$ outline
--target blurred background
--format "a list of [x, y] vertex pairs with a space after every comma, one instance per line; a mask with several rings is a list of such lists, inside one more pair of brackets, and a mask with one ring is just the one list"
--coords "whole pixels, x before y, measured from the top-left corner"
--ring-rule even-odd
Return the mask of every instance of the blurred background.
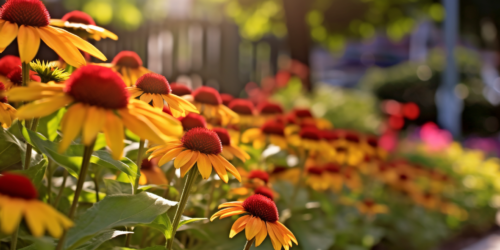
[[[394, 220], [412, 220], [416, 227], [394, 223], [395, 227], [383, 234], [378, 231], [365, 232], [368, 237], [358, 239], [365, 248], [356, 248], [345, 242], [329, 249], [444, 249], [498, 249], [485, 247], [480, 239], [496, 234], [495, 214], [500, 205], [500, 197], [494, 192], [499, 189], [498, 181], [479, 167], [486, 164], [496, 175], [500, 160], [500, 119], [500, 52], [500, 1], [493, 0], [213, 0], [43, 0], [53, 18], [60, 18], [70, 10], [81, 10], [93, 17], [97, 24], [117, 34], [120, 40], [91, 41], [111, 60], [119, 51], [128, 50], [136, 51], [148, 69], [166, 76], [170, 82], [180, 82], [195, 87], [207, 85], [237, 97], [250, 98], [256, 102], [264, 96], [280, 101], [288, 108], [308, 106], [316, 116], [328, 118], [338, 128], [348, 128], [381, 136], [380, 144], [389, 151], [408, 152], [419, 147], [411, 142], [417, 140], [436, 154], [419, 151], [409, 156], [413, 161], [454, 171], [464, 190], [463, 207], [478, 209], [480, 215], [469, 225], [447, 218], [440, 224], [429, 217], [419, 221], [421, 214], [414, 212]], [[36, 58], [56, 61], [59, 57], [43, 44]], [[408, 248], [401, 245], [391, 248], [394, 238], [416, 236], [408, 242]], [[14, 42], [0, 57], [18, 52]], [[337, 231], [337, 240], [342, 238], [342, 231]]]

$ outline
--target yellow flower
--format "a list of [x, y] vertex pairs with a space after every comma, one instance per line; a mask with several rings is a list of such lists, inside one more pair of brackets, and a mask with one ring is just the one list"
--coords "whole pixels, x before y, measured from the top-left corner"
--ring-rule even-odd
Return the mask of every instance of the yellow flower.
[[46, 8], [42, 2], [38, 0], [8, 0], [0, 9], [0, 54], [17, 37], [20, 57], [22, 62], [28, 63], [33, 60], [38, 51], [41, 39], [62, 58], [72, 66], [79, 67], [86, 65], [86, 61], [79, 49], [94, 56], [103, 61], [107, 60], [105, 56], [92, 45], [79, 37], [68, 32], [62, 29], [50, 26], [50, 16]]
[[109, 67], [115, 72], [119, 73], [126, 85], [127, 86], [133, 86], [137, 81], [140, 77], [147, 73], [152, 72], [143, 66], [143, 63], [141, 59], [138, 54], [132, 51], [122, 51], [116, 55], [111, 63], [106, 63], [98, 64], [104, 67]]
[[72, 33], [77, 35], [85, 39], [90, 38], [98, 41], [105, 38], [109, 38], [113, 40], [117, 40], [118, 36], [111, 32], [101, 27], [96, 26], [96, 24], [92, 17], [84, 12], [78, 11], [71, 11], [63, 16], [62, 19], [50, 19], [50, 25], [60, 27], [65, 29]]
[[324, 169], [320, 167], [311, 166], [313, 167], [308, 167], [306, 171], [307, 175], [306, 184], [316, 191], [323, 191], [327, 190], [330, 185], [329, 186], [329, 181], [324, 174]]
[[222, 125], [226, 125], [229, 123], [237, 123], [239, 118], [237, 114], [224, 105], [223, 106], [222, 100], [218, 91], [210, 87], [203, 86], [193, 91], [192, 95], [194, 99], [194, 104], [203, 116], [205, 116], [209, 122], [213, 122], [214, 119], [221, 121]]
[[104, 132], [107, 143], [110, 148], [115, 159], [121, 158], [124, 146], [124, 126], [141, 138], [150, 140], [154, 143], [161, 144], [182, 133], [182, 127], [176, 119], [138, 100], [130, 99], [124, 83], [120, 77], [110, 69], [90, 64], [75, 71], [65, 85], [59, 84], [35, 85], [27, 87], [12, 88], [7, 94], [12, 101], [35, 101], [20, 108], [17, 113], [18, 119], [28, 119], [46, 116], [71, 103], [61, 122], [61, 128], [63, 136], [59, 146], [59, 151], [64, 152], [74, 139], [81, 133], [83, 145], [90, 145], [95, 139], [99, 132]]
[[225, 203], [220, 205], [219, 209], [226, 208], [215, 213], [210, 219], [212, 221], [219, 217], [221, 219], [237, 215], [246, 214], [235, 221], [231, 229], [229, 237], [232, 238], [237, 234], [244, 230], [247, 240], [251, 240], [255, 238], [255, 246], [258, 247], [265, 239], [269, 234], [274, 250], [280, 250], [283, 246], [286, 250], [292, 247], [293, 243], [298, 244], [297, 240], [291, 231], [278, 221], [279, 220], [279, 216], [277, 208], [274, 202], [269, 198], [260, 194], [255, 194], [243, 201]]
[[342, 190], [345, 178], [342, 172], [342, 168], [338, 165], [333, 163], [329, 163], [325, 165], [324, 164], [324, 169], [326, 178], [333, 192], [338, 193], [340, 193]]
[[192, 129], [185, 133], [181, 140], [172, 141], [165, 145], [157, 146], [147, 150], [153, 153], [148, 157], [151, 159], [162, 156], [158, 164], [160, 167], [175, 158], [174, 163], [174, 167], [181, 170], [181, 177], [184, 177], [189, 170], [196, 164], [203, 179], [209, 179], [213, 167], [218, 175], [224, 182], [228, 183], [228, 176], [227, 171], [234, 175], [241, 182], [241, 177], [237, 169], [222, 156], [222, 144], [217, 134], [210, 129], [197, 127]]
[[241, 139], [243, 143], [248, 143], [253, 142], [253, 147], [259, 149], [264, 148], [269, 143], [273, 144], [280, 147], [282, 149], [286, 149], [288, 144], [285, 138], [285, 129], [284, 124], [276, 121], [268, 121], [263, 125], [259, 128], [252, 128], [245, 131], [242, 135]]
[[0, 123], [2, 127], [6, 128], [10, 127], [13, 121], [15, 120], [16, 116], [16, 109], [9, 104], [8, 105], [7, 99], [4, 95], [5, 90], [5, 86], [1, 81], [0, 83]]
[[358, 210], [361, 214], [364, 214], [370, 217], [372, 217], [378, 214], [384, 214], [388, 213], [389, 210], [387, 206], [382, 204], [378, 204], [374, 202], [374, 201], [370, 199], [367, 199], [357, 203], [356, 206]]
[[290, 125], [285, 129], [285, 133], [287, 136], [287, 141], [292, 145], [301, 149], [306, 150], [314, 154], [318, 154], [326, 158], [331, 158], [334, 154], [334, 150], [322, 137], [321, 131], [314, 127], [306, 127], [300, 128], [294, 125]]
[[155, 158], [157, 159], [150, 159], [152, 160], [144, 159], [143, 160], [141, 164], [141, 169], [140, 171], [141, 175], [139, 180], [139, 184], [142, 185], [150, 184], [159, 185], [168, 185], [168, 181], [161, 169], [161, 168], [158, 167], [157, 163], [159, 159]]
[[241, 160], [243, 162], [251, 158], [250, 157], [244, 150], [243, 150], [233, 143], [229, 134], [227, 130], [223, 128], [214, 128], [213, 131], [216, 132], [220, 139], [223, 147], [222, 154], [223, 156], [229, 160], [232, 160], [235, 156]]
[[[4, 83], [6, 86], [11, 85], [8, 75], [14, 70], [21, 67], [22, 63], [19, 57], [10, 55], [7, 55], [1, 58], [0, 59], [0, 82]], [[5, 89], [9, 89], [11, 88], [7, 88]]]
[[15, 231], [23, 218], [34, 237], [42, 237], [47, 230], [55, 239], [61, 237], [63, 231], [73, 226], [72, 221], [52, 207], [38, 200], [37, 201], [38, 194], [36, 189], [29, 179], [21, 175], [9, 173], [0, 174], [0, 229], [4, 234], [9, 235]]
[[133, 99], [139, 97], [141, 101], [143, 101], [148, 104], [152, 102], [152, 106], [162, 110], [164, 106], [164, 102], [167, 102], [168, 106], [174, 117], [185, 116], [187, 112], [195, 113], [199, 113], [195, 106], [181, 97], [171, 93], [171, 88], [166, 78], [160, 74], [152, 73], [146, 73], [137, 80], [134, 87], [129, 87], [128, 89]]
[[228, 107], [233, 111], [239, 115], [238, 124], [241, 126], [250, 126], [259, 125], [257, 117], [255, 115], [255, 109], [253, 104], [251, 101], [243, 99], [234, 99], [229, 103]]

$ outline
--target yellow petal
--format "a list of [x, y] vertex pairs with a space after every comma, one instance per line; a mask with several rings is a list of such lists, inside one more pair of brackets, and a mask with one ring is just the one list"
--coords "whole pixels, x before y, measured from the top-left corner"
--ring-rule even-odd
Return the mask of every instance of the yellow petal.
[[45, 219], [46, 214], [37, 207], [39, 206], [33, 206], [33, 204], [29, 204], [30, 208], [29, 206], [25, 211], [25, 220], [29, 227], [31, 232], [35, 237], [39, 237], [43, 236], [45, 229], [46, 225], [46, 221]]
[[214, 169], [221, 179], [226, 183], [228, 182], [228, 176], [226, 170], [226, 168], [218, 161], [217, 156], [209, 154], [208, 156], [211, 162]]
[[173, 159], [175, 157], [179, 155], [185, 148], [177, 148], [175, 149], [174, 149], [165, 154], [160, 160], [158, 164], [160, 166], [162, 166]]
[[235, 157], [234, 156], [228, 149], [228, 146], [224, 146], [222, 150], [221, 155], [227, 159], [231, 160]]
[[234, 222], [230, 231], [230, 233], [229, 238], [233, 238], [236, 234], [240, 233], [246, 227], [247, 223], [252, 216], [248, 215], [246, 215], [239, 218]]
[[112, 152], [113, 158], [117, 160], [122, 158], [124, 147], [124, 126], [120, 118], [112, 111], [107, 111], [105, 115], [105, 123], [103, 129], [105, 135], [106, 141]]
[[18, 109], [17, 113], [18, 119], [27, 119], [43, 117], [51, 114], [63, 107], [72, 102], [74, 100], [70, 96], [64, 95], [60, 95], [52, 97], [43, 99], [25, 105]]
[[298, 245], [298, 242], [293, 233], [285, 226], [281, 223], [282, 222], [277, 221], [278, 225], [280, 225], [282, 230], [283, 231], [289, 236], [294, 243]]
[[143, 94], [145, 92], [141, 90], [141, 89], [133, 87], [128, 87], [127, 90], [129, 91], [130, 95], [131, 98], [135, 98]]
[[106, 112], [104, 109], [94, 106], [90, 106], [88, 109], [86, 118], [85, 123], [83, 127], [82, 136], [83, 140], [82, 140], [84, 145], [90, 145], [104, 126], [106, 121]]
[[152, 100], [153, 97], [152, 96], [150, 93], [143, 93], [145, 94], [141, 95], [140, 100], [144, 102], [149, 104]]
[[250, 158], [249, 154], [244, 151], [238, 147], [236, 146], [231, 146], [227, 147], [224, 148], [226, 148], [234, 155], [244, 162]]
[[88, 42], [77, 36], [62, 29], [48, 26], [49, 29], [53, 29], [54, 30], [60, 34], [60, 36], [64, 37], [68, 40], [75, 46], [79, 49], [90, 54], [91, 55], [103, 61], [107, 60], [106, 56], [91, 44]]
[[209, 158], [208, 159], [208, 155], [204, 154], [200, 154], [199, 158], [198, 156], [198, 161], [197, 166], [198, 164], [198, 169], [203, 179], [207, 179], [210, 177], [212, 170], [212, 165]]
[[164, 102], [164, 101], [161, 95], [156, 94], [152, 94], [153, 106], [153, 107], [158, 109], [163, 110]]
[[185, 110], [189, 112], [195, 113], [199, 113], [198, 109], [191, 103], [188, 101], [178, 96], [173, 94], [169, 94], [170, 99], [175, 100], [178, 106]]
[[280, 242], [283, 245], [288, 245], [288, 242], [285, 241], [285, 237], [283, 233], [279, 228], [278, 224], [275, 222], [268, 222], [267, 225], [271, 227], [275, 236]]
[[76, 103], [69, 108], [65, 114], [61, 123], [61, 129], [63, 134], [61, 142], [59, 143], [59, 147], [58, 149], [60, 153], [64, 152], [71, 143], [79, 134], [83, 126], [86, 117], [87, 109], [85, 105], [81, 103]]
[[[180, 168], [181, 172], [181, 177], [183, 178], [189, 171], [194, 165], [197, 161], [200, 154], [198, 151], [193, 151], [193, 155], [192, 155], [190, 160]], [[193, 174], [196, 174], [194, 171]]]
[[31, 62], [37, 53], [39, 48], [40, 42], [40, 37], [35, 27], [20, 25], [18, 33], [18, 44], [21, 61], [27, 63]]
[[239, 209], [237, 210], [223, 214], [220, 218], [221, 219], [222, 219], [236, 215], [238, 215], [243, 214], [248, 212], [241, 208], [237, 208]]
[[128, 110], [120, 110], [118, 111], [121, 116], [125, 126], [131, 131], [142, 139], [147, 139], [157, 144], [164, 144], [167, 140], [160, 131], [143, 116], [135, 114], [135, 115], [130, 114]]
[[17, 199], [14, 199], [6, 197], [2, 201], [0, 212], [0, 219], [1, 223], [0, 224], [2, 232], [8, 235], [12, 234], [17, 228], [22, 218], [22, 215], [26, 205], [25, 201]]
[[257, 247], [264, 241], [267, 236], [267, 229], [266, 222], [265, 222], [261, 220], [262, 221], [260, 221], [262, 225], [260, 231], [257, 233], [255, 243], [255, 247]]
[[17, 37], [18, 33], [18, 25], [14, 23], [10, 23], [9, 21], [4, 21], [3, 24], [4, 25], [0, 24], [0, 53], [2, 53], [8, 45], [12, 43], [13, 40]]
[[243, 202], [241, 201], [235, 201], [233, 202], [227, 202], [219, 205], [218, 208], [219, 209], [225, 208], [228, 207], [244, 207], [242, 206]]
[[225, 214], [229, 212], [239, 211], [243, 208], [239, 207], [231, 207], [233, 208], [224, 209], [217, 212], [213, 215], [212, 216], [210, 219], [212, 221], [218, 217], [219, 216]]
[[224, 158], [222, 156], [218, 156], [217, 158], [228, 171], [235, 176], [236, 179], [241, 182], [241, 176], [238, 170], [229, 162]]
[[254, 141], [251, 139], [258, 137], [262, 134], [260, 129], [258, 128], [251, 128], [247, 130], [242, 134], [242, 135], [241, 139], [243, 143], [249, 143], [250, 141]]
[[45, 224], [49, 233], [55, 238], [60, 238], [63, 232], [63, 229], [60, 223], [56, 218], [56, 211], [55, 211], [50, 207], [44, 203], [40, 203], [35, 207], [38, 209], [44, 214], [45, 214]]
[[270, 237], [274, 250], [281, 250], [282, 245], [275, 234], [272, 227], [270, 222], [266, 222], [267, 226], [267, 231]]
[[44, 88], [30, 87], [14, 87], [16, 88], [11, 88], [6, 94], [10, 102], [11, 101], [32, 101], [56, 95], [61, 92], [57, 91], [52, 91], [44, 90]]
[[73, 45], [68, 39], [60, 35], [53, 27], [48, 26], [44, 27], [41, 27], [37, 29], [41, 39], [63, 59], [67, 63], [75, 67], [80, 67], [86, 65], [86, 61], [85, 59], [76, 46]]
[[186, 150], [182, 152], [176, 157], [176, 158], [174, 162], [174, 166], [175, 168], [179, 168], [186, 164], [191, 158], [193, 156], [194, 152], [190, 150]]
[[245, 233], [247, 240], [250, 240], [254, 238], [259, 232], [260, 231], [262, 226], [261, 219], [257, 217], [252, 216], [247, 223], [245, 230]]

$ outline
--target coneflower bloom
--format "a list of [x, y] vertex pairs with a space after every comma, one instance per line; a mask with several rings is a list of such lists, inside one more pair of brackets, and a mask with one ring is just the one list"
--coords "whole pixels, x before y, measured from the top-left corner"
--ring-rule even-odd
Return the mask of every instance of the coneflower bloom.
[[183, 84], [179, 83], [171, 83], [170, 85], [172, 93], [173, 94], [182, 97], [182, 96], [191, 95], [192, 93], [192, 89], [189, 87]]
[[343, 173], [345, 186], [346, 185], [350, 190], [355, 191], [360, 191], [362, 188], [362, 182], [360, 177], [358, 173], [351, 167], [346, 167], [348, 168], [344, 168]]
[[229, 108], [233, 111], [239, 115], [238, 123], [241, 125], [246, 126], [251, 126], [255, 124], [256, 124], [255, 113], [255, 108], [252, 102], [248, 100], [242, 99], [233, 99], [229, 104]]
[[38, 193], [34, 186], [29, 179], [21, 175], [10, 173], [3, 173], [0, 177], [0, 228], [3, 233], [7, 235], [11, 234], [16, 230], [23, 218], [27, 225], [33, 236], [38, 237], [43, 236], [46, 231], [55, 238], [61, 237], [63, 231], [73, 226], [72, 221], [55, 209], [48, 205], [38, 200]]
[[254, 194], [259, 194], [264, 196], [272, 200], [274, 200], [275, 195], [273, 191], [269, 188], [265, 186], [260, 186], [262, 187], [259, 187], [254, 190]]
[[170, 142], [166, 145], [156, 146], [147, 151], [152, 153], [148, 159], [160, 157], [159, 165], [161, 166], [175, 158], [174, 163], [174, 167], [181, 170], [181, 177], [184, 177], [189, 170], [196, 164], [203, 179], [208, 179], [212, 171], [212, 166], [220, 178], [227, 183], [229, 179], [227, 172], [228, 171], [241, 181], [241, 177], [236, 168], [221, 155], [223, 147], [221, 141], [216, 132], [206, 128], [193, 128], [185, 133], [183, 137], [179, 140]]
[[249, 172], [242, 168], [238, 168], [243, 181], [242, 182], [243, 186], [241, 187], [234, 188], [230, 190], [230, 194], [235, 195], [246, 197], [252, 193], [252, 190], [258, 189], [260, 187], [267, 186], [269, 181], [269, 174], [262, 170], [252, 170]]
[[162, 171], [157, 165], [158, 159], [153, 159], [149, 160], [147, 159], [143, 159], [141, 166], [140, 172], [141, 174], [139, 182], [140, 185], [152, 184], [159, 185], [167, 185], [168, 183], [164, 173]]
[[269, 181], [269, 175], [266, 171], [260, 170], [252, 170], [248, 173], [247, 178], [249, 183], [253, 185], [253, 188], [258, 188], [258, 187], [267, 185]]
[[41, 0], [8, 0], [0, 9], [0, 54], [17, 36], [17, 40], [19, 47], [19, 52], [21, 61], [27, 63], [33, 60], [38, 51], [41, 39], [62, 58], [69, 64], [76, 67], [80, 67], [86, 65], [86, 61], [79, 50], [86, 52], [103, 61], [107, 60], [105, 56], [92, 45], [79, 37], [68, 32], [62, 29], [50, 26], [50, 16], [48, 11]]
[[64, 152], [74, 139], [81, 133], [83, 145], [90, 145], [100, 131], [104, 132], [107, 143], [110, 148], [115, 159], [121, 158], [124, 146], [124, 127], [128, 128], [132, 132], [142, 138], [150, 140], [154, 143], [162, 144], [174, 137], [180, 136], [182, 129], [179, 121], [141, 101], [129, 98], [129, 94], [122, 79], [110, 69], [95, 65], [89, 65], [76, 70], [64, 85], [60, 84], [34, 85], [35, 86], [12, 88], [7, 95], [13, 101], [35, 101], [18, 109], [17, 115], [19, 119], [28, 119], [46, 116], [71, 103], [61, 122], [62, 139], [59, 145], [59, 151]]
[[269, 143], [276, 145], [283, 149], [286, 149], [288, 144], [285, 135], [285, 126], [283, 123], [275, 121], [268, 121], [259, 128], [252, 128], [245, 131], [242, 135], [242, 139], [241, 139], [243, 143], [248, 143], [253, 142], [253, 147], [259, 149], [265, 147]]
[[361, 201], [356, 204], [356, 206], [358, 210], [361, 214], [364, 214], [370, 217], [373, 217], [378, 214], [386, 214], [389, 210], [387, 206], [382, 204], [378, 204], [374, 201], [371, 199], [366, 199], [362, 201]]
[[229, 160], [232, 160], [235, 156], [244, 162], [245, 161], [251, 158], [250, 157], [244, 150], [243, 150], [233, 143], [229, 134], [227, 130], [223, 128], [214, 128], [213, 131], [216, 132], [220, 139], [223, 147], [222, 151], [222, 155]]
[[225, 106], [229, 106], [230, 102], [234, 99], [235, 99], [232, 95], [225, 93], [221, 93], [223, 94], [220, 94], [222, 101]]
[[171, 88], [166, 78], [160, 74], [152, 73], [146, 73], [139, 78], [133, 87], [129, 87], [128, 89], [132, 98], [140, 97], [140, 100], [146, 103], [152, 103], [152, 106], [162, 110], [166, 101], [174, 117], [185, 116], [186, 112], [199, 113], [194, 105], [182, 98], [171, 93]]
[[235, 221], [231, 229], [229, 237], [232, 238], [237, 234], [244, 230], [248, 241], [255, 239], [255, 246], [258, 247], [265, 239], [269, 234], [274, 250], [280, 250], [283, 246], [286, 250], [292, 247], [292, 242], [298, 244], [297, 240], [291, 231], [278, 221], [279, 220], [279, 216], [277, 208], [274, 202], [267, 197], [260, 194], [255, 194], [242, 201], [224, 203], [219, 206], [219, 209], [224, 209], [215, 213], [210, 219], [212, 221], [219, 217], [221, 219], [237, 215], [246, 214]]
[[334, 153], [333, 148], [324, 140], [323, 140], [321, 132], [315, 127], [305, 127], [301, 128], [299, 132], [295, 133], [288, 130], [291, 126], [287, 127], [287, 133], [293, 133], [287, 136], [287, 140], [290, 144], [294, 146], [308, 151], [311, 153], [325, 153], [326, 157], [331, 157]]
[[300, 108], [296, 108], [289, 114], [289, 118], [290, 122], [297, 124], [301, 124], [305, 123], [314, 124], [317, 128], [322, 129], [330, 129], [333, 127], [331, 123], [328, 120], [320, 118], [315, 118], [309, 109]]
[[335, 193], [339, 193], [342, 190], [344, 181], [344, 176], [342, 173], [342, 168], [338, 165], [331, 163], [327, 164], [323, 166], [325, 176], [330, 185], [330, 187]]
[[221, 120], [222, 125], [226, 125], [230, 122], [234, 123], [238, 121], [238, 115], [223, 104], [219, 92], [213, 88], [205, 86], [202, 86], [193, 92], [194, 103], [196, 107], [200, 112], [204, 116], [210, 121], [212, 119]]
[[124, 81], [127, 86], [132, 86], [136, 83], [139, 78], [145, 74], [151, 72], [147, 68], [143, 67], [143, 63], [141, 59], [138, 54], [132, 51], [120, 51], [114, 58], [111, 64], [100, 64], [103, 66], [112, 68], [114, 71], [119, 73], [122, 77]]
[[277, 117], [281, 119], [284, 112], [283, 107], [279, 104], [265, 101], [257, 106], [258, 120], [259, 123], [262, 124], [269, 120], [277, 118]]
[[190, 113], [185, 116], [186, 117], [181, 117], [177, 119], [181, 122], [184, 132], [186, 132], [194, 128], [200, 127], [201, 128], [207, 128], [207, 123], [204, 117], [200, 115], [193, 113]]
[[111, 32], [101, 27], [96, 26], [95, 22], [91, 16], [84, 12], [74, 10], [66, 14], [60, 19], [50, 19], [50, 25], [63, 28], [68, 31], [81, 37], [85, 39], [90, 38], [98, 41], [105, 38], [109, 38], [113, 40], [117, 40], [118, 36]]
[[6, 128], [10, 127], [12, 123], [16, 118], [16, 109], [9, 104], [8, 105], [7, 98], [3, 95], [5, 95], [5, 86], [1, 81], [0, 84], [0, 125], [5, 128]]
[[[21, 67], [16, 67], [7, 75], [8, 81], [4, 84], [6, 84], [6, 89], [8, 90], [12, 88], [13, 87], [17, 87], [22, 86], [22, 71]], [[29, 70], [30, 81], [40, 82], [41, 78], [34, 73], [36, 72]]]
[[2, 82], [6, 85], [9, 80], [8, 77], [7, 77], [11, 71], [12, 71], [16, 68], [21, 68], [22, 63], [19, 57], [10, 55], [3, 56], [5, 57], [0, 58], [0, 82]]
[[306, 170], [307, 175], [306, 184], [316, 191], [324, 191], [328, 189], [329, 185], [329, 181], [327, 180], [323, 174], [325, 170], [321, 167], [313, 166], [312, 167], [308, 167]]

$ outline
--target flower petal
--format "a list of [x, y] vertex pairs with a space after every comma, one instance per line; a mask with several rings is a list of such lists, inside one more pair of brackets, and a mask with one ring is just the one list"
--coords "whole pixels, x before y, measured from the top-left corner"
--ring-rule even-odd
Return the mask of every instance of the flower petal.
[[210, 176], [212, 172], [212, 164], [208, 156], [209, 155], [203, 154], [201, 153], [199, 157], [198, 156], [198, 161], [197, 166], [198, 164], [198, 169], [203, 179], [208, 179]]
[[90, 106], [88, 109], [85, 122], [84, 123], [82, 134], [82, 139], [84, 145], [90, 145], [104, 126], [106, 121], [106, 111], [102, 108], [94, 106]]
[[40, 36], [37, 31], [35, 27], [20, 25], [18, 32], [18, 44], [21, 61], [27, 63], [31, 62], [37, 53], [40, 45]]
[[71, 42], [74, 46], [83, 51], [88, 53], [93, 56], [103, 61], [106, 61], [107, 59], [105, 55], [91, 44], [90, 43], [75, 35], [62, 29], [48, 26], [49, 28], [54, 30], [60, 34], [60, 36], [64, 37]]
[[191, 158], [194, 153], [194, 151], [190, 150], [185, 150], [178, 155], [174, 161], [174, 167], [176, 168], [180, 168], [188, 162]]
[[140, 96], [140, 100], [148, 104], [151, 102], [153, 97], [152, 98], [152, 94], [148, 93], [144, 93]]
[[58, 150], [60, 153], [64, 152], [71, 143], [73, 139], [77, 137], [81, 130], [83, 126], [87, 112], [87, 108], [84, 104], [80, 103], [76, 103], [69, 108], [65, 114], [62, 120], [61, 125], [61, 130], [63, 134], [62, 139], [59, 144]]
[[[194, 165], [197, 161], [200, 154], [198, 151], [193, 151], [193, 153], [190, 160], [180, 168], [181, 172], [181, 177], [183, 178], [189, 171]], [[192, 173], [196, 174], [195, 172]]]
[[12, 43], [13, 40], [17, 37], [18, 33], [18, 25], [14, 23], [10, 23], [9, 21], [4, 21], [3, 24], [0, 24], [0, 53], [1, 53], [5, 50], [8, 45]]
[[65, 95], [59, 95], [52, 97], [43, 99], [35, 101], [26, 105], [25, 105], [18, 109], [17, 114], [18, 118], [22, 120], [23, 119], [28, 119], [42, 117], [49, 115], [65, 106], [73, 101], [72, 97]]
[[221, 179], [226, 183], [228, 182], [228, 176], [226, 170], [226, 168], [221, 164], [217, 158], [217, 156], [209, 154], [208, 156], [211, 162], [214, 169]]
[[162, 157], [158, 163], [159, 166], [162, 166], [173, 159], [174, 158], [178, 156], [185, 148], [175, 148], [170, 151], [163, 156]]
[[17, 228], [22, 218], [22, 214], [25, 209], [26, 203], [25, 201], [10, 198], [6, 197], [1, 200], [2, 204], [1, 205], [2, 209], [0, 209], [0, 221], [2, 221], [0, 227], [2, 232], [8, 235], [12, 234]]
[[129, 110], [123, 109], [118, 111], [121, 116], [125, 126], [131, 131], [142, 139], [147, 139], [157, 144], [163, 144], [167, 142], [167, 138], [152, 124], [148, 120], [148, 119], [141, 115], [137, 114], [132, 115]]
[[241, 176], [238, 170], [229, 162], [223, 157], [219, 155], [220, 156], [216, 156], [216, 157], [221, 163], [237, 180], [241, 182]]
[[252, 239], [258, 234], [261, 229], [262, 226], [261, 219], [257, 217], [252, 216], [247, 223], [247, 224], [245, 228], [245, 233], [247, 240], [251, 240]]
[[162, 110], [164, 105], [164, 101], [161, 95], [156, 94], [152, 94], [153, 106], [155, 108]]
[[240, 233], [246, 227], [247, 223], [251, 217], [250, 215], [246, 215], [237, 219], [233, 224], [232, 229], [231, 227], [229, 238], [233, 238], [236, 234]]
[[119, 117], [112, 111], [107, 111], [105, 115], [105, 123], [103, 129], [104, 134], [108, 145], [111, 149], [113, 158], [117, 160], [122, 158], [124, 147], [124, 127], [123, 123]]
[[70, 65], [77, 67], [82, 67], [80, 66], [86, 65], [86, 60], [80, 52], [77, 47], [76, 47], [66, 38], [63, 36], [61, 36], [53, 27], [48, 26], [44, 27], [41, 27], [37, 29], [41, 39], [52, 49], [65, 61]]
[[267, 228], [268, 233], [270, 237], [274, 250], [281, 250], [282, 245], [275, 234], [270, 222], [266, 222]]
[[267, 231], [267, 227], [266, 222], [261, 220], [261, 225], [262, 223], [261, 230], [257, 233], [255, 243], [255, 247], [257, 247], [264, 241], [267, 236], [268, 232]]

